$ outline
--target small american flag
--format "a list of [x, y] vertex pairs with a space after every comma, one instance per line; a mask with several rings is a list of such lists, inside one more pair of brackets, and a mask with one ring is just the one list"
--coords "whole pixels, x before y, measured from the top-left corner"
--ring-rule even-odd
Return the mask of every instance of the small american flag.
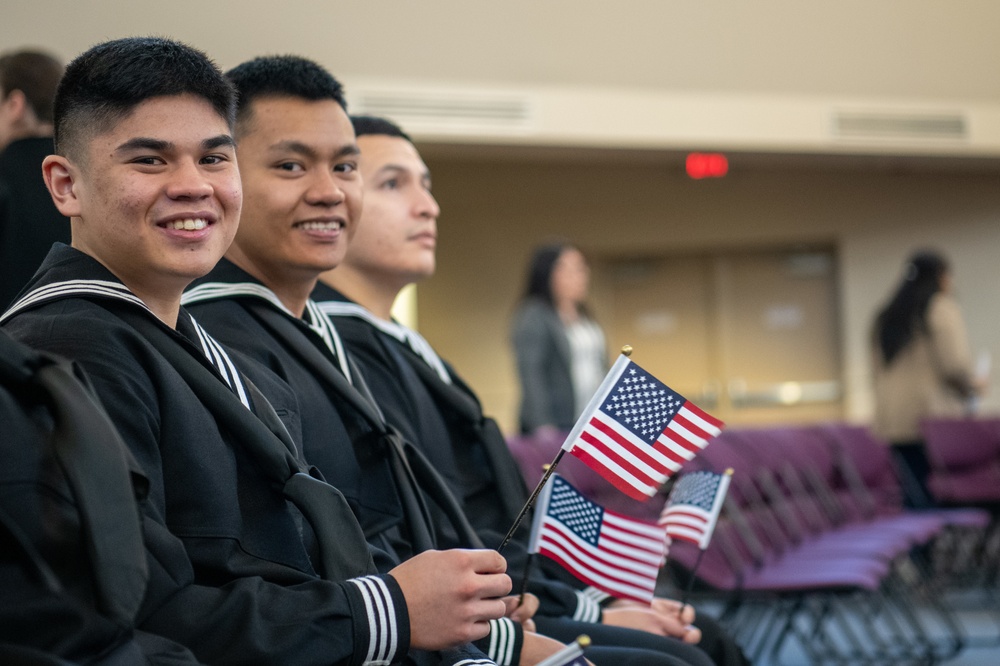
[[730, 469], [721, 474], [705, 471], [689, 473], [679, 478], [669, 497], [666, 505], [660, 516], [659, 523], [665, 530], [668, 538], [693, 543], [703, 550], [707, 548], [723, 505], [733, 471]]
[[562, 448], [580, 459], [623, 492], [636, 499], [644, 500], [655, 495], [664, 482], [707, 445], [708, 440], [721, 432], [723, 422], [711, 416], [672, 390], [625, 356], [620, 356], [571, 432]]
[[615, 597], [647, 602], [652, 600], [657, 577], [666, 552], [666, 544], [663, 529], [655, 523], [632, 518], [610, 511], [587, 499], [562, 477], [553, 474], [538, 500], [528, 552], [542, 554], [554, 560], [579, 579]]

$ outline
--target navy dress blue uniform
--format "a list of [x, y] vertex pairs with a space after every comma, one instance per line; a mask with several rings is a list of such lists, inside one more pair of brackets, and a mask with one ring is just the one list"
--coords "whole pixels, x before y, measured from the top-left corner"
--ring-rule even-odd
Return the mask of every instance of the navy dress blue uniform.
[[[483, 414], [478, 398], [448, 363], [440, 359], [423, 339], [399, 325], [387, 325], [336, 290], [320, 282], [311, 296], [334, 321], [346, 347], [361, 369], [387, 420], [424, 452], [451, 484], [482, 541], [495, 548], [529, 495], [497, 424]], [[712, 663], [704, 650], [651, 634], [598, 624], [602, 616], [601, 604], [612, 600], [607, 594], [593, 588], [575, 589], [564, 581], [536, 570], [529, 588], [543, 600], [535, 624], [546, 634], [566, 642], [585, 630], [599, 647], [602, 638], [610, 645], [632, 644], [694, 664]], [[504, 552], [511, 577], [517, 577], [524, 567], [529, 521], [525, 521]], [[714, 636], [719, 634], [725, 648], [740, 650], [712, 627], [703, 629], [703, 643], [714, 643]], [[743, 663], [741, 659], [719, 663]]]
[[[198, 658], [211, 663], [352, 664], [402, 662], [409, 642], [408, 618], [402, 592], [391, 576], [377, 574], [369, 557], [346, 564], [357, 569], [356, 578], [328, 580], [319, 577], [316, 540], [304, 516], [275, 487], [275, 472], [253, 447], [224, 428], [171, 361], [137, 329], [135, 318], [162, 331], [184, 355], [211, 369], [223, 400], [237, 400], [260, 416], [277, 414], [294, 435], [298, 428], [297, 404], [288, 389], [265, 374], [249, 376], [235, 370], [233, 362], [182, 308], [176, 332], [164, 325], [101, 264], [73, 248], [57, 245], [2, 322], [4, 330], [27, 344], [79, 361], [149, 484], [141, 509], [150, 580], [138, 617], [138, 627], [186, 645]], [[368, 551], [354, 518], [334, 526], [348, 545]], [[274, 409], [252, 388], [256, 385], [274, 399]], [[300, 455], [285, 432], [288, 458]]]
[[[355, 464], [364, 454], [364, 446], [373, 444], [370, 438], [360, 443], [329, 431], [331, 412], [339, 411], [343, 424], [351, 423], [347, 412], [361, 405], [344, 403], [349, 392], [357, 393], [367, 402], [369, 398], [359, 394], [368, 384], [341, 345], [339, 332], [312, 301], [307, 304], [303, 318], [295, 317], [266, 286], [228, 260], [223, 259], [210, 274], [193, 284], [182, 301], [217, 339], [256, 358], [285, 380], [301, 399], [306, 458], [339, 486], [350, 488], [374, 487], [389, 496], [397, 496], [406, 481], [393, 477], [394, 490], [365, 478], [363, 467]], [[413, 479], [426, 502], [433, 542], [425, 546], [395, 542], [396, 554], [419, 552], [428, 547], [483, 547], [470, 525], [452, 527], [442, 512], [432, 510], [440, 498], [436, 490]], [[523, 633], [520, 625], [503, 618], [491, 622], [491, 634], [478, 644], [501, 666], [519, 663]], [[638, 666], [679, 665], [688, 663], [650, 652], [592, 646], [589, 653], [597, 660], [603, 655], [610, 658], [627, 659]], [[577, 605], [577, 594], [563, 585], [531, 586], [539, 595], [542, 606], [562, 612]], [[321, 378], [320, 366], [349, 378], [359, 387], [358, 391], [338, 381], [339, 389]], [[572, 622], [563, 639], [569, 641], [587, 630], [594, 634], [595, 626]], [[414, 517], [403, 516], [398, 534], [405, 540], [412, 537]], [[309, 349], [323, 354], [306, 361]], [[517, 584], [518, 571], [510, 568], [508, 572]], [[348, 478], [353, 474], [362, 474], [357, 479]], [[597, 609], [592, 601], [585, 607]], [[380, 412], [373, 420], [383, 420]]]
[[[316, 309], [307, 306], [304, 318], [295, 317], [265, 285], [224, 257], [210, 274], [195, 282], [184, 295], [185, 307], [222, 343], [239, 350], [277, 377], [294, 392], [301, 407], [302, 439], [305, 458], [322, 472], [326, 479], [343, 492], [364, 529], [366, 539], [400, 562], [423, 550], [437, 547], [434, 530], [447, 520], [430, 518], [435, 509], [432, 495], [425, 498], [407, 459], [394, 459], [388, 447], [394, 445], [377, 409], [355, 385], [363, 381], [351, 364], [330, 321]], [[518, 663], [521, 626], [503, 618], [492, 621], [492, 637], [479, 642], [494, 655]], [[481, 543], [465, 543], [464, 547], [481, 547]]]
[[134, 628], [149, 577], [138, 506], [149, 484], [98, 403], [80, 369], [70, 362], [28, 349], [0, 331], [0, 420], [5, 428], [0, 443], [0, 590], [0, 663], [45, 664], [82, 663], [121, 666], [143, 663], [180, 665], [200, 663], [185, 647]]

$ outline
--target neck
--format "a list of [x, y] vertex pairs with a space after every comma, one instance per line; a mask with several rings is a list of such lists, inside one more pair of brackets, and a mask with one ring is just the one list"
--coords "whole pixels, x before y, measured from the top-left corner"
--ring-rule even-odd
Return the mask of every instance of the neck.
[[176, 329], [179, 315], [180, 303], [180, 295], [175, 298], [162, 299], [140, 293], [135, 290], [130, 288], [150, 309], [156, 317], [172, 329]]
[[395, 282], [381, 281], [355, 270], [351, 265], [343, 264], [334, 270], [325, 272], [320, 276], [320, 280], [326, 284], [336, 289], [355, 302], [369, 310], [377, 317], [387, 321], [391, 320], [391, 309], [399, 292], [406, 284], [401, 285]]
[[[84, 242], [75, 237], [70, 246], [89, 256], [101, 264], [109, 271], [150, 309], [157, 318], [172, 329], [176, 329], [183, 291], [190, 283], [192, 279], [144, 275], [141, 271], [135, 274], [117, 268], [114, 262], [104, 261], [100, 254], [95, 252]], [[76, 225], [72, 231], [76, 236]], [[72, 218], [75, 223], [78, 218]]]
[[555, 304], [555, 308], [561, 319], [566, 323], [570, 323], [574, 322], [580, 318], [579, 306], [575, 301], [569, 300], [557, 300]]
[[234, 243], [226, 254], [226, 258], [261, 282], [274, 293], [282, 304], [296, 317], [301, 318], [304, 314], [309, 297], [317, 281], [316, 274], [289, 275], [260, 266], [249, 260]]

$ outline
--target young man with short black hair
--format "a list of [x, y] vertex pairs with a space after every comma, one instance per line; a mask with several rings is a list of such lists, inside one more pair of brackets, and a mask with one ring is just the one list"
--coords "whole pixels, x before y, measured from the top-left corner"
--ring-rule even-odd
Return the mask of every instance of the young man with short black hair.
[[[140, 627], [183, 644], [209, 663], [378, 664], [404, 662], [411, 647], [435, 650], [459, 645], [488, 631], [487, 622], [506, 610], [496, 597], [510, 590], [502, 559], [494, 553], [432, 553], [378, 575], [368, 545], [344, 498], [301, 459], [296, 397], [267, 373], [216, 343], [180, 304], [183, 288], [217, 264], [236, 232], [242, 201], [233, 130], [236, 92], [203, 53], [165, 38], [126, 38], [97, 45], [69, 64], [54, 105], [56, 154], [44, 160], [45, 182], [59, 210], [72, 219], [72, 247], [55, 246], [18, 301], [0, 318], [6, 331], [27, 343], [77, 360], [87, 371], [102, 402], [149, 482], [141, 509], [151, 579], [140, 614]], [[437, 614], [438, 625], [420, 616]]]
[[[393, 123], [378, 117], [354, 117], [365, 197], [361, 223], [340, 266], [324, 275], [312, 297], [331, 315], [389, 421], [430, 458], [459, 496], [465, 511], [488, 545], [498, 543], [527, 497], [518, 469], [495, 423], [483, 414], [476, 395], [418, 333], [392, 320], [390, 309], [402, 288], [432, 276], [436, 267], [437, 218], [441, 210], [431, 192], [431, 174], [409, 136]], [[654, 600], [654, 610], [611, 599], [592, 588], [578, 591], [581, 600], [572, 617], [596, 622], [591, 631], [594, 637], [630, 628], [634, 645], [645, 645], [696, 663], [708, 661], [704, 650], [679, 643], [699, 643], [721, 664], [743, 664], [745, 659], [736, 645], [709, 622], [705, 641], [701, 630], [690, 625], [694, 610], [667, 599]], [[535, 621], [540, 630], [567, 640], [566, 630], [578, 630], [563, 618], [544, 617], [544, 606]], [[526, 541], [515, 537], [506, 552], [513, 574], [520, 572]]]

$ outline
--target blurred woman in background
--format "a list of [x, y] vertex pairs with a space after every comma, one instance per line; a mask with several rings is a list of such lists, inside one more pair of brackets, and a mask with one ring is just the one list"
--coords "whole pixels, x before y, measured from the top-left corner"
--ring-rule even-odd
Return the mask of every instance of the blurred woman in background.
[[536, 248], [530, 264], [526, 288], [513, 322], [512, 336], [521, 390], [520, 427], [523, 434], [570, 430], [603, 379], [607, 369], [607, 356], [604, 334], [585, 304], [589, 288], [589, 268], [582, 252], [568, 243], [553, 243]]
[[907, 503], [915, 508], [932, 505], [926, 484], [929, 467], [920, 432], [920, 420], [931, 417], [960, 417], [968, 413], [971, 400], [984, 386], [985, 381], [974, 376], [964, 321], [957, 302], [952, 295], [952, 276], [947, 261], [937, 252], [925, 251], [913, 255], [906, 265], [904, 279], [887, 305], [877, 316], [874, 333], [875, 360], [875, 432], [892, 444], [900, 471]]

